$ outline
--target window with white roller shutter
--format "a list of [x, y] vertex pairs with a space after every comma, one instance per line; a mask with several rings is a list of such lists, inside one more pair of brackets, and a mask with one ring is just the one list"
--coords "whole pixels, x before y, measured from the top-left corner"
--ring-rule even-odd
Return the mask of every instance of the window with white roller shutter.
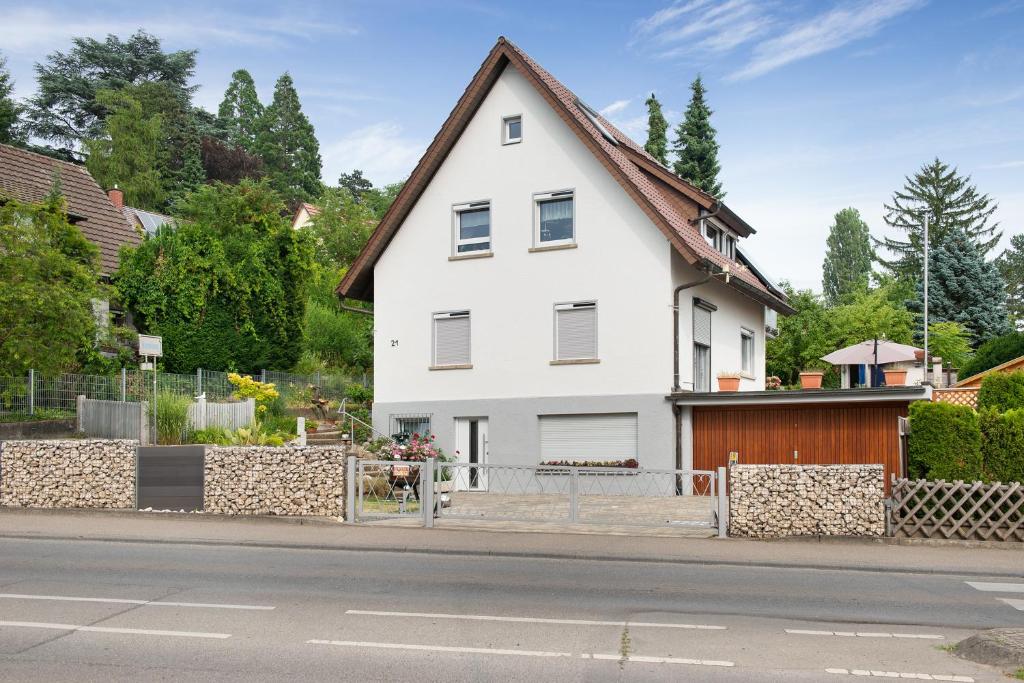
[[695, 297], [693, 309], [693, 331], [694, 369], [693, 390], [707, 392], [711, 390], [710, 372], [711, 368], [711, 346], [712, 312], [717, 307]]
[[598, 358], [597, 339], [597, 310], [595, 302], [579, 302], [555, 305], [555, 360], [571, 360], [594, 359]]
[[550, 461], [623, 460], [637, 457], [637, 443], [638, 433], [636, 413], [608, 414], [547, 415], [540, 416], [541, 460], [545, 462]]
[[471, 361], [471, 344], [470, 311], [456, 311], [433, 314], [433, 356], [432, 365], [437, 367], [469, 365]]

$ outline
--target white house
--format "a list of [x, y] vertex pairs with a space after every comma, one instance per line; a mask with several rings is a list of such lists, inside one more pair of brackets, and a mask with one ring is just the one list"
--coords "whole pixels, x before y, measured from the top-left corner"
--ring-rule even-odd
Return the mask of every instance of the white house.
[[755, 231], [723, 204], [673, 175], [505, 38], [499, 39], [338, 289], [341, 296], [375, 303], [375, 428], [384, 433], [432, 431], [441, 447], [464, 461], [532, 465], [551, 460], [637, 460], [646, 468], [688, 467], [688, 450], [676, 447], [686, 409], [674, 409], [669, 394], [681, 391], [714, 392], [718, 372], [742, 372], [740, 391], [764, 389], [766, 329], [774, 328], [775, 312], [790, 313], [784, 297], [743, 255], [743, 243]]

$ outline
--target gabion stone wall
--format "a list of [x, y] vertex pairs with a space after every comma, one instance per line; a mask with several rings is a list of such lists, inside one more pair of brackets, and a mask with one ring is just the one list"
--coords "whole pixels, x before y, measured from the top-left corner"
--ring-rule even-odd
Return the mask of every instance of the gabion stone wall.
[[884, 496], [885, 494], [883, 465], [802, 466], [798, 465], [733, 465], [729, 471], [729, 535], [762, 538], [811, 535], [860, 536], [882, 536], [885, 532]]
[[26, 440], [0, 442], [0, 505], [14, 507], [51, 508], [96, 508], [131, 509], [135, 508], [136, 448], [139, 442], [131, 440]]
[[344, 513], [346, 450], [341, 447], [235, 447], [207, 447], [205, 459], [204, 505], [205, 513], [244, 515], [332, 516], [341, 517]]

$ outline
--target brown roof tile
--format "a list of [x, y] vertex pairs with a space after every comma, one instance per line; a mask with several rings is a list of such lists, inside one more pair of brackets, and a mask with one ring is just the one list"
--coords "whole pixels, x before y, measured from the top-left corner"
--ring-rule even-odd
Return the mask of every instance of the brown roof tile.
[[100, 249], [102, 274], [108, 275], [117, 270], [119, 249], [124, 245], [138, 245], [141, 240], [138, 232], [131, 227], [122, 214], [109, 200], [106, 194], [95, 182], [84, 166], [59, 160], [8, 145], [0, 145], [0, 194], [24, 202], [38, 202], [45, 198], [53, 187], [54, 177], [58, 173], [62, 193], [66, 200], [68, 213], [77, 220], [76, 224], [86, 238]]
[[497, 42], [414, 170], [405, 186], [338, 287], [339, 295], [371, 300], [373, 293], [373, 266], [502, 71], [510, 64], [523, 74], [659, 228], [689, 263], [721, 270], [728, 268], [733, 275], [730, 284], [763, 303], [783, 312], [792, 312], [786, 302], [751, 270], [727, 258], [709, 245], [690, 221], [698, 216], [700, 209], [721, 210], [720, 216], [744, 236], [754, 231], [713, 197], [667, 171], [641, 147], [598, 114], [597, 119], [616, 141], [611, 143], [583, 111], [576, 96], [517, 46], [502, 37]]

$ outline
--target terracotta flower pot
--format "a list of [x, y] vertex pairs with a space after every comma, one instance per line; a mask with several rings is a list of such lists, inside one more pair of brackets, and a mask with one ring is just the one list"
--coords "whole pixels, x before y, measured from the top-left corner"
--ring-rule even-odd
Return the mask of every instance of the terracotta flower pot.
[[718, 385], [719, 392], [734, 392], [739, 390], [740, 378], [738, 377], [717, 377]]
[[908, 373], [906, 369], [884, 369], [885, 383], [886, 386], [902, 386], [906, 384], [906, 379]]
[[821, 389], [824, 373], [823, 371], [804, 371], [800, 373], [800, 384], [802, 389]]

